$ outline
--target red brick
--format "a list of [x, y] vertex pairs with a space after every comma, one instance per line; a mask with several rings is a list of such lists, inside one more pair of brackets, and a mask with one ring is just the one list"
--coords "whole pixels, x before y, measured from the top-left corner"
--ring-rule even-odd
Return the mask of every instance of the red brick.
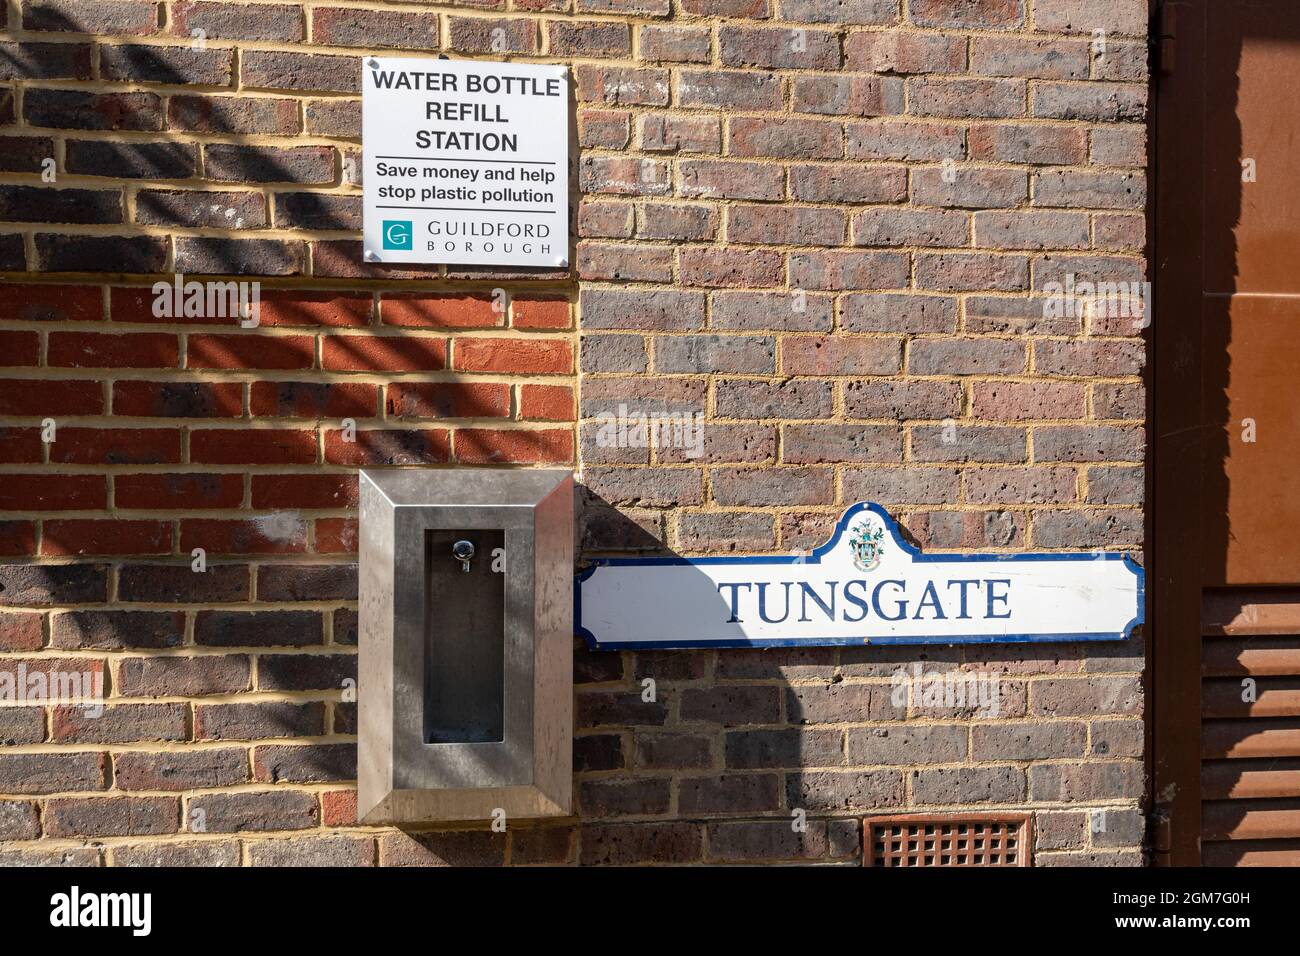
[[1084, 388], [1082, 384], [1051, 381], [1035, 382], [978, 382], [973, 386], [971, 403], [972, 413], [977, 418], [992, 420], [1081, 419], [1084, 413]]
[[418, 866], [499, 866], [503, 863], [507, 835], [486, 829], [424, 832], [388, 832], [379, 838], [379, 857], [381, 865], [395, 867]]
[[203, 418], [210, 417], [239, 417], [243, 410], [243, 386], [236, 382], [215, 383], [179, 382], [118, 381], [112, 385], [113, 414], [118, 416]]
[[203, 810], [210, 832], [240, 832], [298, 830], [317, 827], [319, 820], [319, 808], [314, 794], [298, 790], [280, 788], [266, 791], [203, 794], [192, 798], [189, 805], [191, 812], [196, 809]]
[[137, 509], [179, 509], [234, 508], [239, 506], [243, 499], [243, 476], [238, 474], [207, 473], [196, 474], [151, 474], [119, 475], [114, 478], [114, 503], [118, 508]]
[[[795, 111], [824, 115], [862, 117], [901, 114], [903, 107], [903, 81], [898, 78], [842, 75], [796, 76], [793, 91], [793, 107]], [[830, 137], [832, 146], [838, 147], [838, 126], [834, 126]], [[832, 150], [831, 157], [838, 156], [838, 150]]]
[[329, 370], [375, 371], [430, 371], [446, 368], [447, 348], [446, 340], [435, 338], [407, 338], [392, 336], [335, 335], [324, 338], [322, 345], [322, 368]]
[[56, 439], [50, 446], [50, 462], [77, 464], [149, 464], [178, 463], [181, 459], [181, 434], [179, 429], [101, 429], [68, 427], [56, 430]]
[[101, 715], [88, 714], [81, 705], [61, 705], [53, 708], [51, 714], [51, 740], [61, 743], [125, 743], [141, 741], [181, 741], [187, 737], [186, 703], [155, 703], [149, 704], [121, 703], [105, 708]]
[[[194, 736], [196, 740], [245, 740], [280, 737], [319, 736], [324, 732], [324, 704], [318, 702], [270, 702], [215, 704], [201, 704], [194, 707]], [[258, 618], [264, 618], [264, 614], [254, 614], [249, 621], [248, 625], [256, 625]]]
[[74, 564], [0, 564], [0, 603], [10, 606], [42, 606], [96, 603], [107, 601], [108, 565], [82, 562]]
[[[703, 826], [699, 823], [657, 822], [649, 824], [601, 824], [584, 827], [581, 833], [580, 862], [584, 865], [625, 865], [655, 863], [689, 863], [701, 860], [703, 853]], [[698, 6], [707, 2], [711, 7], [721, 0], [690, 0], [691, 6]]]
[[[333, 149], [325, 146], [280, 147], [239, 144], [209, 144], [204, 148], [205, 174], [208, 179], [221, 182], [240, 183], [279, 183], [328, 184], [334, 178], [335, 160]], [[246, 74], [248, 65], [254, 56], [292, 56], [296, 55], [247, 50], [242, 58]], [[260, 274], [279, 274], [271, 272], [264, 272]], [[195, 271], [218, 271], [204, 269]]]
[[100, 475], [6, 474], [0, 485], [0, 511], [32, 511], [101, 509], [107, 506], [106, 480]]
[[93, 415], [104, 411], [103, 389], [102, 383], [91, 381], [53, 380], [40, 381], [39, 387], [33, 387], [32, 380], [2, 380], [0, 384], [0, 415], [32, 417], [67, 415]]
[[585, 148], [623, 149], [628, 145], [630, 138], [630, 127], [629, 116], [626, 112], [613, 110], [582, 110], [578, 113], [579, 133], [579, 145]]
[[1035, 368], [1041, 375], [1110, 376], [1135, 375], [1141, 372], [1143, 362], [1142, 342], [1130, 340], [1080, 340], [1072, 341], [1047, 340], [1036, 342], [1034, 348]]
[[[578, 238], [630, 238], [633, 232], [634, 216], [634, 208], [631, 204], [591, 200], [580, 203], [578, 218]], [[515, 327], [522, 327], [516, 318]]]
[[309, 369], [314, 365], [314, 338], [307, 336], [269, 336], [251, 331], [241, 334], [193, 334], [188, 339], [187, 368], [244, 369]]
[[458, 418], [507, 417], [510, 412], [510, 400], [509, 385], [502, 383], [478, 382], [443, 382], [435, 383], [413, 382], [399, 382], [388, 386], [386, 408], [389, 416], [424, 418]]
[[640, 59], [653, 61], [706, 63], [710, 60], [711, 30], [707, 27], [656, 26], [642, 26], [638, 28], [638, 54]]
[[254, 134], [259, 133], [292, 135], [298, 131], [297, 101], [281, 98], [227, 96], [173, 95], [169, 97], [167, 121], [171, 130], [208, 133]]
[[981, 252], [966, 253], [923, 253], [915, 256], [915, 280], [917, 288], [944, 292], [993, 290], [1002, 291], [1018, 291], [1028, 288], [1028, 262], [1024, 256], [999, 256]]
[[845, 64], [848, 70], [881, 73], [938, 73], [962, 72], [966, 64], [966, 38], [961, 36], [940, 36], [889, 31], [885, 32], [853, 32], [845, 40]]
[[837, 246], [843, 244], [845, 233], [845, 214], [839, 210], [811, 207], [739, 204], [730, 207], [727, 214], [727, 241], [732, 242], [762, 244], [790, 244], [804, 246]]
[[321, 8], [313, 12], [312, 27], [312, 39], [314, 43], [330, 46], [375, 47], [404, 48], [425, 51], [438, 49], [438, 15], [431, 13], [365, 10], [349, 8]]
[[495, 19], [471, 18], [451, 16], [448, 20], [448, 46], [451, 50], [468, 53], [535, 53], [538, 46], [538, 21], [523, 18]]
[[563, 299], [538, 299], [516, 298], [511, 301], [511, 323], [513, 327], [521, 329], [562, 329], [569, 328], [571, 324], [569, 305], [568, 301]]
[[72, 791], [97, 791], [107, 788], [106, 773], [109, 761], [108, 754], [101, 752], [66, 752], [54, 754], [18, 753], [0, 755], [0, 786], [7, 793], [56, 793]]
[[673, 256], [672, 248], [664, 246], [640, 246], [628, 244], [611, 244], [585, 241], [579, 244], [577, 266], [580, 279], [592, 281], [633, 281], [666, 282], [671, 280]]
[[[114, 761], [115, 786], [126, 791], [155, 790], [174, 791], [240, 785], [248, 782], [247, 755], [242, 749], [230, 748], [164, 752], [129, 752], [117, 754]], [[198, 658], [133, 658], [123, 662], [124, 683], [128, 685], [130, 696], [142, 696], [154, 693], [190, 695], [242, 691], [248, 688], [248, 658], [223, 656]], [[214, 662], [219, 666], [235, 660], [242, 662], [242, 668], [230, 667], [232, 675], [215, 683], [183, 672], [180, 668], [192, 669], [201, 662]], [[146, 671], [151, 675], [147, 679], [142, 676]]]
[[229, 327], [235, 324], [235, 318], [220, 315], [180, 316], [155, 315], [154, 309], [157, 299], [150, 286], [131, 286], [127, 287], [115, 287], [110, 290], [109, 317], [115, 323], [130, 323], [178, 325], [221, 325]]
[[261, 291], [258, 318], [260, 326], [303, 326], [352, 327], [368, 325], [371, 314], [371, 296], [367, 294], [276, 289]]
[[[780, 108], [782, 85], [779, 75], [771, 71], [710, 70], [682, 70], [678, 77], [678, 105], [683, 107], [727, 110], [774, 110]], [[666, 105], [666, 100], [656, 105]]]
[[[188, 552], [179, 563], [126, 563], [118, 570], [118, 600], [125, 602], [188, 604], [228, 603], [246, 601], [250, 596], [249, 569], [246, 565], [226, 563], [211, 566], [201, 573], [194, 571]], [[179, 628], [183, 631], [184, 622], [182, 617]]]
[[26, 556], [34, 554], [35, 548], [35, 525], [32, 521], [0, 520], [0, 556]]
[[328, 431], [325, 438], [325, 461], [331, 464], [366, 465], [389, 464], [421, 464], [445, 462], [449, 460], [450, 439], [448, 430], [442, 429], [410, 430], [385, 429], [381, 430], [357, 430], [354, 441], [345, 441], [343, 431], [334, 430]]
[[866, 375], [897, 374], [901, 366], [901, 342], [896, 338], [874, 338], [839, 336], [792, 336], [785, 338], [782, 355], [782, 372], [789, 375]]
[[726, 199], [776, 200], [782, 197], [784, 176], [780, 167], [762, 163], [704, 160], [683, 160], [679, 162], [680, 190], [681, 196]]
[[306, 551], [306, 522], [292, 516], [273, 515], [262, 518], [234, 520], [212, 519], [184, 519], [181, 524], [180, 550], [186, 552], [201, 547], [211, 554], [242, 554], [297, 553]]
[[457, 339], [455, 343], [454, 366], [461, 371], [530, 374], [564, 374], [573, 370], [572, 347], [568, 341], [544, 339], [474, 338], [470, 339]]
[[822, 121], [794, 119], [773, 119], [769, 117], [739, 117], [728, 120], [730, 155], [742, 157], [772, 157], [818, 159], [836, 159], [842, 155], [842, 133], [840, 124]]
[[313, 382], [279, 382], [254, 382], [250, 391], [250, 413], [255, 416], [317, 419], [321, 418], [370, 417], [376, 415], [378, 386], [365, 383]]
[[43, 614], [0, 611], [0, 649], [7, 652], [20, 651], [29, 651], [39, 649], [44, 644], [43, 627]]
[[457, 429], [455, 436], [455, 455], [458, 462], [468, 464], [529, 463], [565, 463], [573, 460], [573, 436], [570, 430], [527, 430]]
[[361, 239], [343, 239], [319, 240], [311, 242], [313, 274], [319, 277], [373, 278], [389, 281], [400, 279], [443, 279], [437, 266], [415, 266], [400, 268], [390, 264], [371, 264], [364, 261]]
[[259, 509], [268, 508], [307, 508], [318, 509], [355, 507], [357, 503], [358, 481], [355, 475], [253, 475], [252, 480], [252, 507]]
[[1024, 21], [1025, 12], [1023, 0], [963, 0], [955, 3], [951, 0], [910, 0], [908, 7], [909, 19], [918, 26], [948, 28], [1005, 29], [1020, 26]]
[[494, 302], [491, 297], [480, 295], [455, 295], [420, 293], [405, 294], [384, 294], [380, 302], [380, 315], [383, 325], [420, 328], [489, 328], [501, 325], [504, 313], [493, 308]]
[[171, 551], [172, 535], [170, 522], [145, 520], [82, 519], [46, 521], [43, 526], [41, 553], [47, 555], [165, 554]]
[[39, 334], [33, 331], [0, 331], [0, 363], [7, 367], [34, 366], [39, 364]]
[[16, 463], [39, 464], [44, 460], [44, 444], [41, 437], [41, 430], [36, 428], [19, 429], [15, 428], [0, 428], [0, 463]]
[[969, 134], [969, 147], [972, 159], [1049, 165], [1054, 164], [1081, 164], [1086, 161], [1087, 137], [1085, 129], [1059, 125], [1041, 125], [991, 124], [972, 127]]
[[575, 67], [576, 95], [578, 102], [599, 102], [611, 105], [649, 105], [666, 106], [670, 98], [669, 75], [668, 70], [656, 69], [637, 69], [591, 64], [582, 64]]
[[0, 317], [6, 320], [48, 322], [82, 322], [104, 320], [103, 296], [99, 286], [37, 284], [7, 284], [0, 308]]
[[92, 799], [54, 798], [47, 800], [42, 820], [45, 836], [55, 838], [152, 835], [177, 833], [180, 821], [180, 805], [177, 797], [113, 797]]
[[909, 263], [907, 255], [894, 252], [845, 252], [832, 251], [790, 254], [790, 282], [795, 288], [837, 291], [841, 290], [907, 288]]
[[806, 69], [835, 70], [841, 66], [842, 61], [838, 36], [832, 31], [741, 26], [723, 23], [718, 29], [720, 63], [726, 66], [743, 67], [757, 67], [761, 69]]
[[176, 336], [162, 333], [141, 333], [114, 335], [99, 333], [67, 332], [52, 332], [49, 336], [47, 351], [47, 364], [53, 367], [108, 368], [171, 368], [177, 366], [179, 359], [179, 344]]
[[522, 419], [531, 419], [561, 421], [574, 421], [574, 399], [572, 387], [559, 386], [524, 384], [520, 388], [519, 414]]
[[305, 38], [302, 12], [294, 6], [282, 4], [268, 4], [264, 11], [254, 12], [244, 5], [210, 0], [181, 0], [173, 5], [170, 24], [172, 35], [188, 37], [196, 30], [213, 39], [237, 39], [297, 41]]
[[313, 464], [316, 460], [316, 431], [308, 429], [298, 430], [276, 429], [203, 429], [192, 432], [190, 438], [190, 460], [197, 463], [234, 464]]
[[670, 172], [666, 163], [630, 157], [596, 156], [584, 156], [579, 168], [579, 188], [585, 194], [634, 195], [664, 195], [671, 191]]
[[687, 247], [680, 251], [680, 282], [687, 286], [720, 287], [771, 287], [780, 285], [784, 269], [784, 256], [776, 251], [767, 251], [706, 247]]
[[677, 242], [685, 240], [709, 240], [717, 237], [720, 214], [716, 207], [700, 204], [680, 204], [661, 203], [644, 205], [642, 213], [642, 218], [636, 233], [639, 238], [661, 239]]
[[320, 795], [322, 815], [322, 824], [327, 827], [346, 826], [354, 826], [357, 821], [357, 792], [353, 790], [326, 791]]
[[[358, 522], [354, 519], [324, 518], [315, 522], [316, 551], [323, 553], [357, 553]], [[338, 625], [336, 617], [335, 630], [335, 641], [338, 642]]]
[[925, 76], [908, 80], [908, 111], [918, 116], [964, 118], [1005, 118], [1024, 116], [1026, 106], [1026, 80], [974, 78], [940, 78]]
[[718, 116], [683, 116], [671, 113], [650, 113], [637, 118], [637, 129], [641, 139], [641, 149], [653, 152], [697, 152], [718, 153], [723, 151], [723, 124]]

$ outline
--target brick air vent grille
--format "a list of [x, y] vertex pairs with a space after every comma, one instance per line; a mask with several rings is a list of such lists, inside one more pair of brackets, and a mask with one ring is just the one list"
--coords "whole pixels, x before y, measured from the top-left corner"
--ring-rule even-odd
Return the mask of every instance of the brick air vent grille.
[[1017, 867], [1030, 865], [1029, 817], [1016, 815], [990, 816], [944, 816], [932, 815], [868, 819], [864, 825], [865, 865], [872, 867]]

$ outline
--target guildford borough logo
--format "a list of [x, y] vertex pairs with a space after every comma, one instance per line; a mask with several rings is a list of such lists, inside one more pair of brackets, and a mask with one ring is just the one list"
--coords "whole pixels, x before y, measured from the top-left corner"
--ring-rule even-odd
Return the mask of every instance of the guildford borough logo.
[[386, 250], [413, 250], [413, 223], [408, 220], [384, 220], [383, 224], [382, 247]]
[[864, 572], [874, 571], [879, 565], [884, 551], [881, 543], [884, 533], [884, 526], [879, 526], [873, 531], [869, 523], [865, 522], [858, 524], [851, 529], [849, 544], [855, 569]]

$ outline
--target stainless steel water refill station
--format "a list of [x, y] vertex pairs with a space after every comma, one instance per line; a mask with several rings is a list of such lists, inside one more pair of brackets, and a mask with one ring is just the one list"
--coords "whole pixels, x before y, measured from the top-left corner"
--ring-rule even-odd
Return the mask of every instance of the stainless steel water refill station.
[[449, 469], [375, 469], [360, 472], [360, 612], [358, 816], [361, 822], [393, 824], [567, 815], [571, 809], [572, 718], [573, 481], [566, 470]]

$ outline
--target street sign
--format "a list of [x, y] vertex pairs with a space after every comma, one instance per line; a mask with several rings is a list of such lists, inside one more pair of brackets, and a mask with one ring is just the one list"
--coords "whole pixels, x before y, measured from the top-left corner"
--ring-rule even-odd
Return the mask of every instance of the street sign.
[[876, 503], [859, 503], [846, 510], [828, 542], [807, 555], [599, 559], [579, 575], [574, 628], [594, 648], [932, 644], [1124, 640], [1143, 619], [1143, 571], [1128, 555], [1114, 552], [1050, 553], [924, 554], [904, 539], [895, 521]]
[[364, 256], [368, 262], [558, 267], [568, 265], [568, 214], [569, 83], [566, 67], [458, 60], [369, 57], [363, 59], [363, 136]]

